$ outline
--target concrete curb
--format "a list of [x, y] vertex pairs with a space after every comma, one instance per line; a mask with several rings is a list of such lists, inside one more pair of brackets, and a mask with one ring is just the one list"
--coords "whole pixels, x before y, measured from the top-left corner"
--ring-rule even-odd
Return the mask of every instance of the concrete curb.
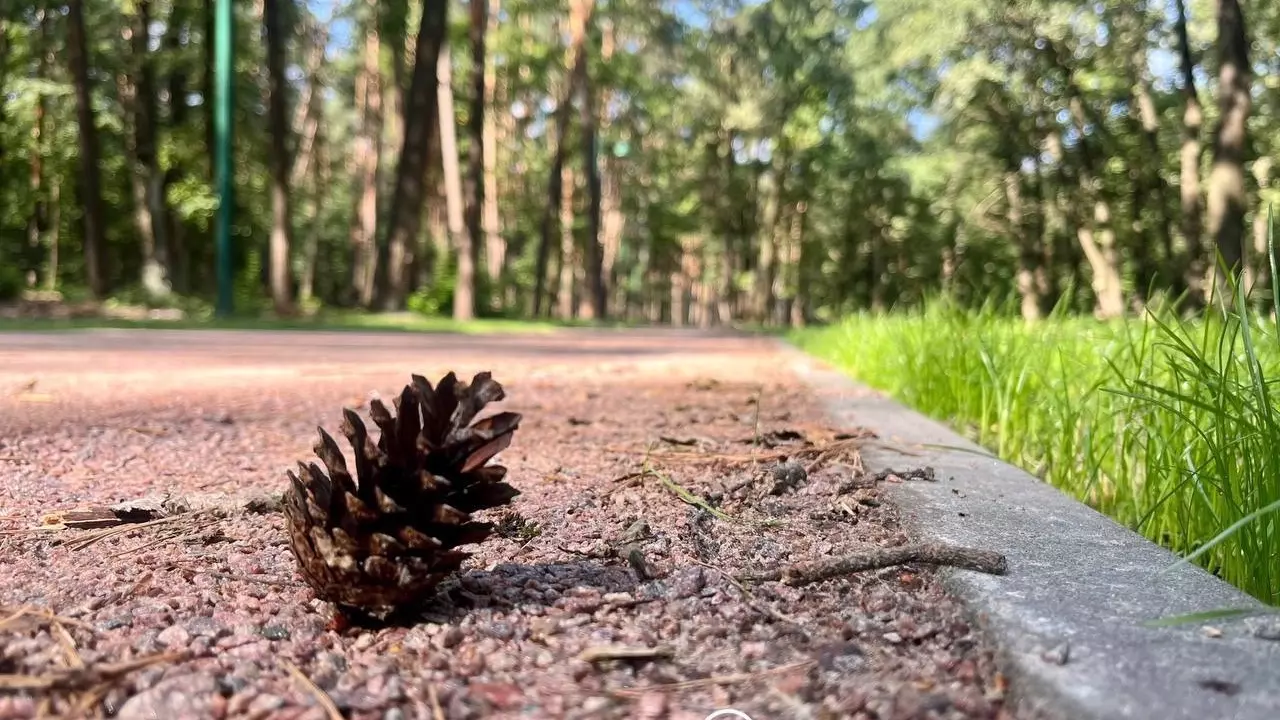
[[[944, 569], [944, 582], [967, 606], [992, 640], [1011, 683], [1011, 699], [1018, 715], [1059, 720], [1145, 719], [1162, 720], [1273, 720], [1280, 717], [1280, 643], [1254, 637], [1255, 618], [1211, 622], [1223, 635], [1209, 638], [1201, 623], [1150, 629], [1143, 622], [1173, 615], [1227, 608], [1265, 608], [1262, 603], [1197, 567], [1188, 564], [1157, 576], [1178, 557], [934, 422], [853, 381], [780, 340], [793, 371], [817, 394], [833, 422], [872, 429], [882, 440], [862, 451], [868, 469], [933, 467], [939, 482], [905, 482], [890, 489], [909, 529], [920, 538], [996, 550], [1008, 555], [1009, 573], [998, 577], [967, 571]], [[1064, 665], [1051, 659], [1065, 647], [1068, 652]]]

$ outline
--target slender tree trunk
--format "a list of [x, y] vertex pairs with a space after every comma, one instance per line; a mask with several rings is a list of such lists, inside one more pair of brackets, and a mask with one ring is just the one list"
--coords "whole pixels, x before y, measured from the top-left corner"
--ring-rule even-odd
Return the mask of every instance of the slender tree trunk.
[[132, 118], [133, 134], [125, 143], [131, 166], [130, 178], [133, 186], [135, 221], [141, 242], [143, 263], [140, 280], [144, 291], [152, 298], [166, 298], [172, 291], [169, 268], [168, 222], [164, 195], [165, 181], [159, 166], [157, 138], [158, 116], [155, 87], [155, 75], [150, 47], [151, 3], [147, 0], [139, 0], [133, 4], [134, 12], [122, 29], [123, 39], [131, 48], [130, 66], [117, 77], [121, 97]]
[[270, 137], [269, 160], [271, 169], [273, 218], [270, 239], [270, 282], [272, 299], [275, 312], [280, 315], [292, 314], [294, 310], [290, 249], [292, 244], [292, 222], [290, 202], [290, 178], [293, 162], [289, 152], [290, 134], [288, 119], [285, 77], [285, 32], [280, 4], [282, 0], [264, 0], [264, 21], [266, 28], [269, 89], [268, 121]]
[[92, 101], [92, 86], [89, 74], [88, 44], [86, 38], [82, 0], [68, 0], [68, 52], [76, 95], [81, 178], [80, 182], [83, 219], [83, 242], [85, 277], [91, 295], [95, 298], [102, 298], [107, 292], [107, 283], [103, 268], [103, 251], [105, 247], [98, 133]]
[[469, 320], [475, 315], [474, 286], [474, 268], [482, 241], [482, 220], [484, 200], [484, 138], [486, 106], [486, 37], [488, 22], [488, 0], [469, 0], [470, 18], [469, 32], [472, 62], [471, 73], [471, 105], [468, 118], [468, 156], [466, 224], [468, 238], [466, 258], [459, 257], [460, 277], [463, 262], [468, 266], [468, 284], [471, 288], [470, 298], [463, 298], [461, 294], [455, 294], [454, 317], [459, 320]]
[[460, 166], [456, 132], [451, 70], [452, 58], [446, 39], [439, 50], [437, 70], [438, 93], [437, 104], [439, 114], [442, 166], [446, 196], [447, 224], [450, 243], [457, 256], [457, 272], [454, 292], [453, 315], [456, 320], [467, 320], [474, 317], [474, 247], [464, 222], [464, 215]]
[[1024, 219], [1024, 208], [1021, 175], [1016, 166], [1006, 171], [1004, 179], [1004, 185], [1007, 207], [1007, 222], [1011, 233], [1017, 238], [1019, 251], [1019, 265], [1016, 277], [1016, 283], [1021, 302], [1021, 313], [1024, 320], [1035, 321], [1041, 319], [1041, 300], [1035, 280], [1035, 271], [1040, 259], [1035, 251], [1034, 239], [1029, 235]]
[[[486, 270], [491, 289], [490, 306], [495, 309], [501, 306], [502, 297], [500, 292], [506, 259], [506, 243], [502, 235], [501, 219], [498, 202], [499, 198], [497, 163], [498, 144], [496, 115], [499, 111], [495, 102], [497, 95], [497, 80], [496, 63], [486, 55], [483, 79], [483, 124], [481, 141], [483, 170], [482, 209], [482, 222], [485, 239], [485, 254]], [[487, 14], [488, 34], [492, 35], [496, 30], [502, 0], [489, 0], [490, 5]], [[501, 111], [508, 118], [510, 113], [504, 105]]]
[[[590, 73], [587, 48], [584, 41], [582, 60], [579, 64], [581, 76], [579, 83], [581, 102], [579, 108], [582, 137], [583, 164], [588, 206], [584, 249], [586, 295], [590, 298], [590, 303], [583, 303], [584, 307], [590, 309], [590, 317], [603, 320], [607, 314], [606, 303], [607, 299], [603, 274], [603, 254], [600, 241], [601, 205], [601, 183], [597, 153], [598, 119], [593, 86]], [[584, 29], [584, 38], [591, 38], [590, 26]]]
[[574, 232], [574, 214], [573, 210], [575, 185], [574, 173], [571, 167], [562, 164], [561, 186], [563, 190], [560, 200], [560, 230], [561, 234], [559, 280], [559, 290], [557, 300], [557, 318], [564, 320], [573, 319], [574, 311], [573, 295], [576, 248]]
[[759, 238], [759, 252], [757, 262], [752, 312], [754, 321], [769, 323], [776, 297], [774, 291], [777, 252], [776, 235], [784, 190], [786, 165], [785, 151], [780, 151], [776, 157], [774, 167], [768, 170], [760, 179], [764, 201], [760, 223]]
[[[48, 101], [44, 93], [36, 92], [29, 167], [30, 190], [33, 201], [27, 225], [28, 261], [35, 261], [44, 243], [44, 234], [48, 225], [49, 206], [44, 197], [44, 158], [48, 151], [45, 129]], [[48, 26], [50, 21], [48, 12], [42, 9], [36, 11], [36, 19], [39, 25], [38, 46], [33, 48], [33, 52], [40, 57], [35, 70], [37, 80], [46, 80], [49, 76], [49, 55]], [[8, 22], [0, 19], [0, 30], [4, 35], [0, 40], [6, 51], [0, 54], [0, 62], [7, 61], [8, 47]], [[36, 278], [34, 270], [35, 264], [31, 264], [32, 271], [28, 279], [28, 286], [34, 286]]]
[[1243, 255], [1243, 240], [1245, 229], [1246, 196], [1244, 162], [1247, 149], [1247, 122], [1251, 108], [1251, 74], [1244, 18], [1239, 0], [1218, 0], [1219, 118], [1214, 138], [1214, 158], [1209, 180], [1208, 199], [1208, 226], [1226, 270], [1238, 278]]
[[48, 291], [56, 290], [58, 284], [59, 268], [60, 219], [60, 198], [61, 184], [56, 176], [50, 186], [48, 227], [49, 229], [47, 262], [44, 280], [44, 289]]
[[[1119, 317], [1125, 312], [1119, 252], [1117, 247], [1111, 209], [1095, 171], [1096, 165], [1090, 144], [1081, 138], [1080, 143], [1082, 159], [1079, 175], [1082, 198], [1093, 206], [1093, 229], [1088, 228], [1086, 223], [1081, 223], [1077, 235], [1091, 269], [1091, 279], [1096, 301], [1096, 314], [1103, 319]], [[1083, 138], [1086, 122], [1084, 105], [1070, 69], [1066, 69], [1070, 94], [1069, 107], [1077, 131]]]
[[[1244, 263], [1245, 279], [1245, 287], [1251, 291], [1258, 302], [1265, 306], [1271, 292], [1260, 292], [1274, 280], [1270, 276], [1268, 237], [1269, 224], [1266, 203], [1259, 202], [1254, 213], [1252, 229], [1252, 249]], [[1274, 163], [1273, 158], [1264, 156], [1256, 159], [1253, 164], [1252, 171], [1260, 196], [1271, 186], [1271, 176]]]
[[355, 140], [355, 164], [360, 187], [356, 224], [353, 228], [353, 286], [358, 304], [366, 308], [372, 307], [376, 296], [378, 269], [378, 181], [382, 150], [381, 140], [383, 128], [382, 87], [380, 63], [381, 45], [376, 19], [378, 14], [377, 0], [366, 0], [367, 26], [364, 42], [363, 62], [356, 81], [357, 106], [363, 110], [359, 131]]
[[312, 170], [316, 157], [315, 147], [319, 136], [319, 128], [323, 113], [322, 93], [325, 62], [325, 48], [328, 42], [328, 31], [326, 27], [318, 27], [313, 18], [308, 25], [306, 36], [308, 45], [305, 88], [299, 101], [292, 127], [299, 140], [298, 149], [293, 162], [290, 175], [290, 186], [299, 187], [310, 177], [314, 177]]
[[[167, 77], [167, 86], [170, 136], [176, 138], [185, 130], [189, 119], [189, 108], [187, 102], [189, 73], [182, 57], [182, 38], [191, 33], [190, 11], [189, 6], [181, 2], [173, 2], [168, 20], [163, 43], [170, 71]], [[186, 226], [178, 212], [166, 208], [165, 214], [169, 221], [166, 233], [168, 240], [166, 254], [168, 275], [172, 289], [179, 293], [187, 293], [190, 289], [190, 263]], [[160, 197], [167, 200], [169, 188], [186, 177], [189, 173], [182, 163], [175, 162], [163, 173]]]
[[565, 137], [567, 133], [571, 101], [576, 91], [577, 82], [584, 76], [586, 58], [584, 45], [587, 25], [594, 10], [594, 0], [572, 0], [570, 15], [570, 43], [566, 53], [565, 66], [568, 74], [563, 95], [556, 106], [555, 121], [554, 148], [547, 202], [543, 209], [540, 244], [538, 249], [534, 295], [534, 316], [541, 314], [555, 213], [562, 206], [561, 197], [564, 189], [561, 177], [565, 158]]
[[405, 104], [404, 144], [399, 161], [391, 206], [391, 224], [388, 243], [389, 255], [387, 298], [384, 306], [390, 309], [403, 309], [407, 294], [407, 267], [419, 234], [423, 204], [427, 194], [425, 183], [429, 147], [437, 114], [437, 64], [447, 27], [447, 3], [425, 3], [420, 27], [416, 38], [412, 78]]
[[1201, 136], [1203, 110], [1195, 84], [1194, 64], [1188, 36], [1185, 0], [1176, 0], [1178, 14], [1176, 26], [1184, 101], [1182, 131], [1180, 186], [1181, 226], [1186, 246], [1182, 276], [1189, 302], [1196, 307], [1202, 306], [1205, 298], [1206, 259], [1202, 239], [1202, 202], [1200, 186], [1200, 168], [1202, 151]]

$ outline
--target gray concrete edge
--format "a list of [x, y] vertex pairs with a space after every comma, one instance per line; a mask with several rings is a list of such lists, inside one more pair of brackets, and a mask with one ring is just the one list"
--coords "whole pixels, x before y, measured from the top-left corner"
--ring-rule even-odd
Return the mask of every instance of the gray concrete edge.
[[[1177, 556], [951, 431], [780, 340], [789, 368], [811, 388], [832, 420], [842, 426], [867, 428], [879, 436], [861, 451], [869, 471], [933, 467], [938, 482], [911, 481], [887, 486], [908, 530], [918, 540], [946, 542], [999, 551], [1008, 556], [1009, 572], [1002, 576], [943, 568], [943, 582], [964, 604], [995, 647], [1002, 669], [1010, 680], [1010, 698], [1019, 716], [1068, 720], [1120, 719], [1257, 720], [1280, 718], [1280, 643], [1254, 636], [1258, 622], [1275, 623], [1275, 615], [1158, 627], [1144, 625], [1147, 621], [1183, 614], [1230, 608], [1266, 609], [1264, 604], [1196, 566], [1185, 563], [1173, 569]], [[1068, 650], [1065, 665], [1051, 659], [1064, 647]]]

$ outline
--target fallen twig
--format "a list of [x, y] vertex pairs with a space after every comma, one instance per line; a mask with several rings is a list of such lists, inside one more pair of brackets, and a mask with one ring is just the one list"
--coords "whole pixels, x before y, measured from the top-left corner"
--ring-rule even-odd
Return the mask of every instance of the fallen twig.
[[433, 720], [446, 720], [446, 717], [441, 706], [434, 683], [428, 683], [427, 688], [429, 699], [432, 709], [432, 714]]
[[890, 548], [880, 548], [853, 553], [835, 559], [802, 562], [768, 571], [738, 575], [738, 579], [744, 582], [780, 581], [790, 586], [799, 586], [863, 571], [888, 567], [913, 562], [962, 568], [1001, 576], [1007, 569], [1007, 558], [993, 551], [941, 544], [922, 544]]
[[614, 689], [609, 692], [615, 696], [627, 698], [638, 697], [650, 692], [679, 691], [717, 685], [736, 684], [764, 679], [770, 677], [808, 669], [817, 664], [817, 660], [808, 660], [753, 673], [742, 673], [730, 675], [718, 676], [689, 681], [650, 685], [639, 688], [630, 688]]
[[160, 663], [180, 659], [182, 653], [159, 653], [124, 662], [87, 667], [61, 670], [42, 675], [0, 674], [0, 690], [15, 691], [47, 692], [76, 690], [94, 686], [102, 682], [116, 679], [134, 671]]
[[674, 656], [674, 648], [669, 646], [645, 647], [610, 645], [589, 647], [579, 654], [579, 659], [588, 662], [596, 662], [621, 659], [643, 659], [668, 658]]
[[344, 720], [343, 714], [329, 696], [303, 673], [298, 667], [288, 660], [282, 660], [282, 664], [290, 674], [307, 692], [313, 696], [324, 710], [330, 720]]
[[0, 630], [7, 630], [16, 625], [24, 618], [34, 622], [38, 626], [50, 625], [56, 623], [66, 626], [73, 626], [92, 631], [93, 626], [75, 619], [57, 615], [48, 609], [32, 605], [26, 605], [18, 608], [0, 606], [0, 612], [6, 613], [7, 617], [0, 621]]

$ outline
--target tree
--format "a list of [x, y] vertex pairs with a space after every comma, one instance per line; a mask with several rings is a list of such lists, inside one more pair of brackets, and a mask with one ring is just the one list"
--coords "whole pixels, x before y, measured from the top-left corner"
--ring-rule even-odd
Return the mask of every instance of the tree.
[[1200, 168], [1202, 152], [1200, 135], [1203, 118], [1203, 112], [1195, 82], [1195, 64], [1191, 53], [1185, 0], [1176, 0], [1177, 8], [1176, 30], [1179, 54], [1183, 101], [1182, 128], [1182, 142], [1180, 152], [1180, 184], [1181, 226], [1186, 248], [1182, 279], [1191, 301], [1194, 305], [1202, 305], [1204, 300], [1203, 284], [1206, 268], [1203, 257], [1202, 236], [1202, 206], [1200, 184]]
[[412, 77], [404, 108], [404, 141], [395, 177], [388, 237], [389, 257], [387, 289], [383, 306], [388, 309], [404, 308], [407, 293], [408, 265], [412, 258], [414, 243], [420, 228], [422, 207], [426, 196], [425, 176], [430, 142], [436, 117], [437, 79], [437, 59], [444, 42], [447, 14], [447, 2], [425, 2], [416, 41]]
[[102, 254], [105, 246], [103, 205], [99, 159], [98, 131], [92, 97], [92, 84], [89, 72], [88, 46], [85, 30], [83, 0], [68, 0], [68, 53], [76, 96], [80, 159], [78, 194], [82, 211], [82, 244], [84, 256], [85, 279], [92, 295], [99, 299], [106, 294], [108, 286], [102, 263]]
[[285, 78], [285, 29], [281, 4], [288, 0], [264, 0], [264, 18], [266, 33], [269, 85], [268, 125], [271, 138], [270, 146], [271, 188], [273, 215], [270, 239], [270, 287], [275, 312], [283, 316], [293, 312], [293, 283], [290, 252], [292, 244], [292, 219], [290, 209], [290, 179], [293, 163], [289, 150], [291, 136], [287, 116], [287, 102]]
[[437, 60], [437, 73], [438, 91], [437, 104], [440, 126], [440, 149], [445, 190], [448, 245], [455, 250], [457, 261], [457, 272], [454, 289], [453, 313], [454, 319], [465, 320], [474, 318], [474, 278], [475, 244], [464, 223], [463, 201], [451, 71], [452, 58], [446, 41], [440, 50]]
[[1246, 204], [1244, 163], [1247, 146], [1247, 122], [1251, 107], [1251, 74], [1244, 16], [1238, 0], [1218, 0], [1218, 27], [1219, 91], [1218, 95], [1219, 117], [1214, 136], [1214, 154], [1208, 189], [1208, 226], [1226, 270], [1238, 277], [1242, 267]]

